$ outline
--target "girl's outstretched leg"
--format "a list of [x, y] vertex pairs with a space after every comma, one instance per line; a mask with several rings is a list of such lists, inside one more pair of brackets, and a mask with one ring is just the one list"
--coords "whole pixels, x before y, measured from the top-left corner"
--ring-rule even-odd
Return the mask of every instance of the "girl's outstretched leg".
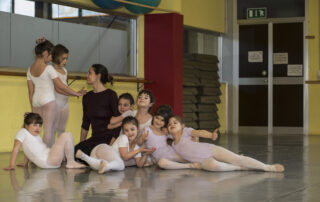
[[181, 163], [169, 160], [169, 159], [162, 158], [158, 161], [158, 165], [160, 168], [167, 169], [201, 169], [201, 167], [200, 163]]
[[249, 157], [236, 154], [222, 147], [218, 146], [214, 146], [212, 150], [213, 156], [213, 158], [219, 161], [225, 162], [230, 164], [248, 168], [250, 169], [254, 169], [266, 171], [277, 172], [282, 172], [284, 171], [284, 167], [280, 164], [268, 165], [270, 164], [265, 164], [255, 159]]
[[209, 171], [229, 171], [244, 170], [248, 170], [243, 168], [242, 167], [226, 163], [220, 162], [212, 158], [208, 158], [201, 162], [201, 165], [202, 169]]
[[54, 166], [61, 165], [62, 159], [63, 161], [64, 156], [66, 156], [67, 160], [66, 168], [82, 168], [86, 167], [86, 166], [75, 161], [74, 156], [74, 150], [73, 137], [71, 133], [67, 132], [65, 132], [58, 138], [56, 143], [54, 144], [50, 150], [48, 158], [48, 162], [49, 164]]

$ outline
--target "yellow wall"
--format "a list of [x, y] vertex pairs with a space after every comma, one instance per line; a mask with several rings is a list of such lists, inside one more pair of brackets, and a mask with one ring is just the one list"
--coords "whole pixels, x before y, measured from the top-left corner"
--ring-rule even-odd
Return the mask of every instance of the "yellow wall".
[[[308, 40], [308, 60], [309, 64], [308, 69], [309, 75], [309, 80], [317, 80], [317, 75], [319, 68], [319, 10], [319, 0], [308, 0], [308, 35], [312, 35], [316, 38]], [[319, 106], [320, 100], [320, 84], [312, 84], [308, 85], [309, 93], [309, 118], [308, 116], [309, 122], [309, 135], [320, 135], [320, 129], [319, 125], [320, 121], [320, 104]]]
[[[0, 76], [0, 107], [1, 113], [0, 120], [2, 128], [0, 146], [0, 152], [6, 152], [11, 151], [13, 144], [14, 138], [16, 133], [22, 126], [24, 112], [31, 111], [30, 105], [28, 99], [28, 93], [26, 82], [26, 77]], [[65, 130], [72, 132], [74, 135], [75, 143], [79, 142], [80, 135], [80, 131], [82, 120], [82, 109], [81, 98], [69, 97], [70, 112], [69, 119], [67, 125], [67, 129]], [[113, 86], [107, 85], [107, 87], [112, 89], [116, 91], [119, 95], [125, 92], [130, 92], [135, 98], [137, 95], [136, 84], [132, 83], [124, 83], [116, 82]], [[77, 81], [71, 85], [73, 89], [77, 90], [84, 86], [89, 90], [92, 90], [86, 85], [86, 81]]]
[[224, 83], [222, 83], [220, 89], [222, 93], [220, 97], [221, 101], [221, 103], [217, 105], [218, 109], [218, 113], [219, 119], [220, 127], [219, 129], [222, 134], [225, 134], [226, 132], [227, 122], [227, 96], [226, 98], [227, 92], [227, 85]]
[[207, 30], [224, 33], [225, 31], [225, 0], [203, 0], [199, 1], [191, 0], [182, 0], [182, 13], [184, 16], [184, 23], [185, 25]]
[[[0, 118], [2, 129], [2, 141], [0, 141], [0, 152], [11, 151], [14, 138], [16, 133], [22, 125], [24, 112], [30, 111], [30, 105], [28, 99], [26, 81], [26, 77], [0, 76], [0, 98], [1, 114]], [[224, 32], [224, 26], [225, 22], [224, 15], [224, 9], [225, 0], [204, 0], [200, 1], [184, 0], [162, 0], [159, 7], [179, 12], [184, 15], [184, 21], [186, 25], [208, 30], [220, 32]], [[76, 144], [79, 140], [82, 115], [81, 99], [71, 98], [69, 99], [70, 113], [66, 131], [71, 131], [74, 135]], [[144, 16], [139, 14], [138, 19], [138, 78], [144, 78]], [[119, 94], [123, 92], [131, 92], [135, 98], [137, 94], [136, 84], [130, 83], [115, 83], [112, 88]], [[223, 101], [225, 96], [221, 96], [222, 102], [219, 106], [219, 114], [221, 126], [221, 131], [225, 131], [225, 102]], [[69, 3], [86, 7], [97, 8], [90, 0], [68, 0]], [[75, 89], [80, 89], [85, 83], [85, 81], [77, 81], [71, 86]], [[124, 8], [116, 9], [116, 11], [128, 13], [128, 11]], [[224, 88], [222, 85], [222, 91], [225, 92]], [[155, 11], [152, 13], [159, 13], [159, 11]]]

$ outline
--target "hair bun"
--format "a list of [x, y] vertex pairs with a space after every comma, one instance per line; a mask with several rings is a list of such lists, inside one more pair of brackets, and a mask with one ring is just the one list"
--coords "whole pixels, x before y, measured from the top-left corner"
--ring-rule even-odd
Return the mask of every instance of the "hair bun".
[[36, 40], [36, 44], [38, 44], [42, 43], [46, 41], [46, 38], [42, 36], [43, 37], [38, 37]]
[[24, 114], [24, 118], [25, 118], [32, 112], [25, 112]]

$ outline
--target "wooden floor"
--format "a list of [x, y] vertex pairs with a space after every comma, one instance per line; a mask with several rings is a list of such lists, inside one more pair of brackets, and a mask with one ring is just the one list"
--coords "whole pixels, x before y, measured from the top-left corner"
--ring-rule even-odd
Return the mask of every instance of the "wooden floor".
[[[266, 136], [231, 135], [220, 138], [219, 144], [228, 148], [235, 152], [256, 158], [266, 163], [282, 163], [286, 168], [285, 173], [269, 173], [254, 171], [216, 172], [209, 172], [198, 170], [162, 170], [156, 167], [145, 168], [141, 169], [132, 166], [121, 172], [112, 172], [102, 175], [88, 169], [68, 170], [63, 167], [59, 169], [17, 168], [15, 172], [0, 171], [0, 202], [21, 201], [44, 201], [48, 202], [55, 201], [93, 201], [97, 202], [102, 201], [179, 201], [188, 202], [201, 201], [221, 201], [225, 202], [236, 201], [300, 201], [320, 201], [320, 137], [314, 136], [307, 137], [299, 136], [275, 136], [271, 139]], [[0, 158], [1, 167], [7, 167], [10, 153], [1, 153]], [[19, 161], [22, 161], [22, 154], [19, 154]]]

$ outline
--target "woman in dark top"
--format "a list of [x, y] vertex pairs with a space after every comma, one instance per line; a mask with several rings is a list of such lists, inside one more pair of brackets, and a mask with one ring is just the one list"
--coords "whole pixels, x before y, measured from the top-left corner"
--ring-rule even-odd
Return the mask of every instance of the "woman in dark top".
[[[115, 129], [108, 129], [108, 125], [112, 116], [119, 116], [120, 114], [118, 110], [118, 98], [116, 93], [112, 89], [108, 89], [103, 85], [112, 81], [112, 77], [108, 73], [108, 71], [106, 67], [100, 64], [94, 64], [89, 70], [87, 77], [87, 84], [92, 85], [94, 90], [89, 92], [83, 96], [82, 105], [83, 103], [83, 119], [81, 128], [81, 132], [80, 143], [75, 146], [75, 154], [79, 148], [88, 155], [90, 155], [91, 151], [96, 145], [104, 143], [108, 144], [112, 143], [119, 135], [120, 131], [120, 127]], [[92, 134], [90, 138], [86, 140], [90, 124], [92, 129]]]

